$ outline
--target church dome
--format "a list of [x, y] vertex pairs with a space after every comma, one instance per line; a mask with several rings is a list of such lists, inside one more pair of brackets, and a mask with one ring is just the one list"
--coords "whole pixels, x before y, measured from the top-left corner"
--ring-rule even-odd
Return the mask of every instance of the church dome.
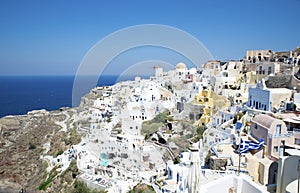
[[181, 62], [176, 65], [176, 69], [186, 69], [187, 68], [185, 64]]

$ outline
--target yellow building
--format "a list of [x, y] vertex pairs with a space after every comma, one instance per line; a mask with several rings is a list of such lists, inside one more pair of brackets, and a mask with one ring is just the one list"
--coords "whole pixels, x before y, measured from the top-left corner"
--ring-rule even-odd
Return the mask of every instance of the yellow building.
[[214, 92], [210, 90], [202, 90], [195, 98], [194, 104], [195, 103], [203, 106], [203, 113], [199, 120], [195, 123], [195, 124], [199, 126], [204, 124], [208, 124], [210, 122], [211, 118], [217, 111], [219, 109], [225, 108], [229, 106], [229, 102], [225, 97], [218, 95]]

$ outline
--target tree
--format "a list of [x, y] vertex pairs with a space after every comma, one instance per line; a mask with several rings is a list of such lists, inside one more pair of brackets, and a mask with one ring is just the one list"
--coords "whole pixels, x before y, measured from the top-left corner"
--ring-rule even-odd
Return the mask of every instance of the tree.
[[233, 124], [236, 124], [237, 121], [241, 119], [244, 115], [243, 112], [240, 112], [234, 115]]

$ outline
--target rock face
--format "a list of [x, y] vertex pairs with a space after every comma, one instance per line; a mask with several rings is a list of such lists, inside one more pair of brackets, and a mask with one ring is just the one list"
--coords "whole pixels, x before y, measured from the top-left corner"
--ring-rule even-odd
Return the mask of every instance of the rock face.
[[[63, 131], [60, 125], [56, 124], [56, 122], [66, 121], [66, 123], [70, 121], [73, 113], [71, 109], [67, 112], [54, 111], [52, 112], [39, 112], [39, 111], [23, 116], [14, 116], [4, 117], [0, 119], [0, 192], [18, 192], [22, 190], [22, 188], [28, 192], [37, 192], [38, 187], [47, 176], [47, 172], [46, 169], [48, 165], [45, 160], [40, 158], [43, 155], [55, 155], [58, 150], [63, 150], [67, 148], [64, 139], [68, 137], [68, 132]], [[49, 149], [45, 148], [45, 144], [51, 144]]]
[[278, 75], [276, 76], [269, 76], [267, 81], [266, 82], [266, 86], [269, 88], [289, 88], [291, 80], [292, 75]]

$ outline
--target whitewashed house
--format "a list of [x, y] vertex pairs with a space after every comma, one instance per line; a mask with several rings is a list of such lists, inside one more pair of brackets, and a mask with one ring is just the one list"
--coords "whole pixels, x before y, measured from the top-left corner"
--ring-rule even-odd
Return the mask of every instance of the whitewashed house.
[[256, 109], [266, 111], [272, 111], [274, 107], [275, 108], [277, 109], [284, 105], [284, 102], [289, 101], [292, 96], [293, 90], [288, 89], [284, 88], [267, 88], [264, 79], [262, 80], [257, 83], [255, 88], [249, 88], [249, 92], [247, 106]]

